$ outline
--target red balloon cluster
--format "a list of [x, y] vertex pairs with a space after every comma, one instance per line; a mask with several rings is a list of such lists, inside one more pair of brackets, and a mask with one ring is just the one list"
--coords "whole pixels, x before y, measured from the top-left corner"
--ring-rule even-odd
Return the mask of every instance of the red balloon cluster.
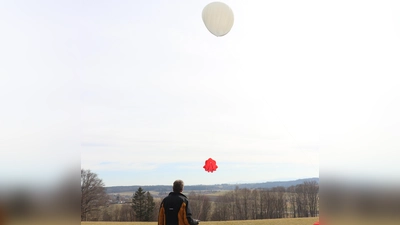
[[205, 161], [205, 165], [202, 167], [206, 170], [204, 171], [211, 172], [211, 174], [214, 170], [215, 172], [218, 167], [216, 164], [216, 161], [211, 158], [209, 158], [209, 159]]

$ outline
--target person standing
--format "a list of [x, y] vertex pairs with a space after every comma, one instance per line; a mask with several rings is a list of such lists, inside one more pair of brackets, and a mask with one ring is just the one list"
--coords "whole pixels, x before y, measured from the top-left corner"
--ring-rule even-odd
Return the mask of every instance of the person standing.
[[199, 225], [199, 220], [192, 218], [192, 213], [189, 204], [188, 198], [182, 193], [184, 185], [184, 182], [181, 180], [176, 180], [173, 184], [173, 192], [170, 192], [168, 196], [164, 198], [160, 205], [158, 220], [158, 225]]

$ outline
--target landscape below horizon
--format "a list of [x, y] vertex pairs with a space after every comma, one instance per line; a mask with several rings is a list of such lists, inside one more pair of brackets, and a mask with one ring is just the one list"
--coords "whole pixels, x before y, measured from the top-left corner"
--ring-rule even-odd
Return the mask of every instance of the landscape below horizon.
[[[218, 184], [210, 185], [185, 185], [184, 192], [189, 192], [193, 191], [197, 192], [208, 191], [223, 191], [234, 190], [236, 187], [241, 188], [256, 189], [267, 188], [271, 188], [280, 186], [285, 188], [296, 185], [301, 184], [307, 181], [315, 181], [319, 184], [319, 177], [312, 178], [307, 178], [288, 181], [274, 181], [255, 183]], [[163, 192], [165, 193], [171, 191], [171, 185], [132, 185], [130, 186], [116, 186], [106, 187], [106, 192], [109, 194], [114, 194], [131, 192], [135, 192], [140, 187], [146, 191], [155, 192]]]

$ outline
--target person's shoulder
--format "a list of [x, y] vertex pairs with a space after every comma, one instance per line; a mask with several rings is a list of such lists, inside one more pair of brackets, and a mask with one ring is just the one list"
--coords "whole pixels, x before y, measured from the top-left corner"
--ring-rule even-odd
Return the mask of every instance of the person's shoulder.
[[178, 194], [180, 198], [184, 199], [186, 202], [188, 199], [189, 198], [185, 195], [181, 193]]
[[182, 193], [179, 193], [180, 195], [186, 198], [188, 197]]
[[172, 194], [172, 193], [171, 191], [168, 195], [163, 198], [163, 201], [166, 199], [173, 197]]
[[186, 201], [188, 200], [187, 196], [181, 193], [173, 192], [172, 192], [165, 198], [179, 198], [185, 201]]

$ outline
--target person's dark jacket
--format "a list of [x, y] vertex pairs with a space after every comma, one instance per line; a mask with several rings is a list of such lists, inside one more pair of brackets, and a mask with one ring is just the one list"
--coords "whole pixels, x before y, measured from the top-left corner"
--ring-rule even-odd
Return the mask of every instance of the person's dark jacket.
[[199, 221], [192, 218], [192, 214], [187, 197], [181, 193], [171, 192], [168, 196], [164, 198], [160, 206], [159, 213], [158, 221], [158, 225], [197, 225]]

